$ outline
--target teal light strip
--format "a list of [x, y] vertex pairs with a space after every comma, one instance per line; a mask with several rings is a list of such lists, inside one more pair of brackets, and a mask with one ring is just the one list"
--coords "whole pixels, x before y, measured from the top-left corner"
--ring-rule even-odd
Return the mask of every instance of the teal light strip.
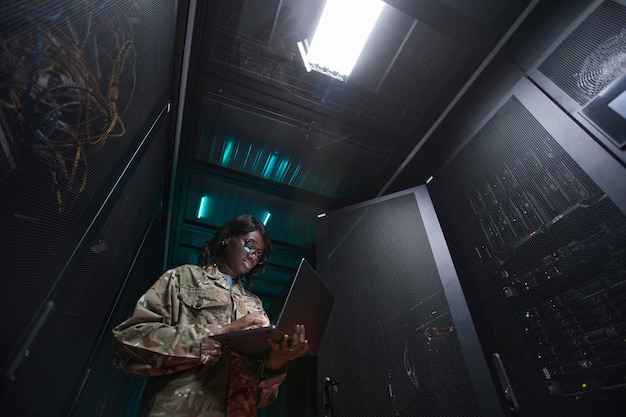
[[200, 201], [200, 202], [197, 213], [197, 218], [200, 219], [205, 217], [207, 213], [209, 198], [208, 196], [203, 196]]
[[287, 172], [290, 165], [290, 162], [288, 158], [284, 158], [280, 163], [277, 169], [275, 176], [275, 180], [278, 182], [282, 182], [285, 178]]
[[263, 178], [269, 179], [276, 165], [278, 157], [277, 156], [275, 152], [274, 154], [270, 155], [270, 156], [266, 162], [262, 175]]
[[233, 154], [234, 142], [232, 139], [228, 139], [226, 143], [224, 149], [221, 160], [221, 166], [225, 167], [229, 166], [232, 155]]

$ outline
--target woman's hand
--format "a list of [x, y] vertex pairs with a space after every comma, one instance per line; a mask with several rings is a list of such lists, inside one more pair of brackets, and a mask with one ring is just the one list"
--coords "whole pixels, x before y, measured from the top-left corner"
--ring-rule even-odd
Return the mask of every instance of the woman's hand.
[[232, 322], [221, 327], [221, 333], [227, 333], [231, 332], [251, 329], [255, 328], [268, 326], [270, 324], [268, 318], [261, 312], [252, 312]]
[[309, 350], [308, 342], [305, 336], [305, 329], [304, 325], [296, 325], [294, 333], [291, 339], [286, 335], [284, 336], [283, 340], [279, 343], [268, 337], [268, 342], [271, 347], [269, 356], [266, 364], [266, 368], [274, 370], [282, 368], [286, 363], [303, 355]]

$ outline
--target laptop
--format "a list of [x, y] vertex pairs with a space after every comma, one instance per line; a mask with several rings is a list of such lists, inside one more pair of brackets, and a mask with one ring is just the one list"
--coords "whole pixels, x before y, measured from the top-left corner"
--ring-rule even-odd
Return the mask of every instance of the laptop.
[[284, 335], [293, 336], [296, 324], [303, 324], [305, 328], [305, 336], [309, 344], [309, 353], [317, 354], [334, 301], [334, 297], [315, 271], [306, 260], [302, 257], [281, 312], [275, 324], [265, 327], [226, 333], [210, 336], [215, 340], [230, 347], [231, 349], [250, 356], [263, 356], [269, 351], [270, 347], [267, 336], [278, 342], [282, 341]]

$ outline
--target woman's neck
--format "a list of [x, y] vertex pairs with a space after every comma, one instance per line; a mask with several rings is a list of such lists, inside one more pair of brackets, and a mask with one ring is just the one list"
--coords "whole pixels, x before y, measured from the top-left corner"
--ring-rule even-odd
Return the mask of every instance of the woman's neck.
[[229, 275], [235, 282], [238, 278], [238, 275], [231, 270], [225, 262], [221, 259], [216, 259], [214, 263], [219, 271], [224, 274]]

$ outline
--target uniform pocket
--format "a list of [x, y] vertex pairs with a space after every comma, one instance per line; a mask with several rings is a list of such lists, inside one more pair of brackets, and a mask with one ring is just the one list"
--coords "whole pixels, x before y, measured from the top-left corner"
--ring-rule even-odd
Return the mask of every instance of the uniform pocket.
[[178, 315], [178, 323], [183, 324], [205, 325], [211, 324], [221, 325], [229, 322], [232, 314], [232, 302], [227, 292], [221, 293], [219, 291], [194, 288], [181, 288], [179, 292], [180, 308]]
[[208, 309], [214, 309], [227, 308], [231, 303], [230, 298], [228, 294], [222, 294], [216, 291], [207, 291], [203, 289], [191, 288], [180, 288], [179, 297], [182, 304], [191, 309], [197, 310]]

